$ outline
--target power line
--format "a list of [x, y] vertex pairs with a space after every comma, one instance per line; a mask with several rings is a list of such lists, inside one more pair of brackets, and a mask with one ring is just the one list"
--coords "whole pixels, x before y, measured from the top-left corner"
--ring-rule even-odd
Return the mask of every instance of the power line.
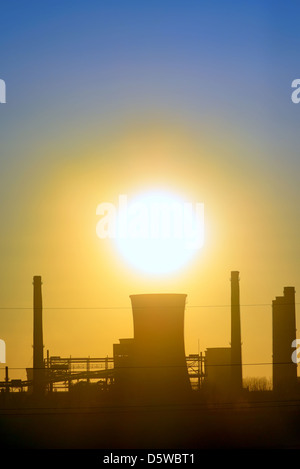
[[[85, 307], [86, 306], [78, 307], [47, 307], [43, 306], [42, 310], [108, 310], [113, 309], [117, 310], [122, 309], [132, 309], [132, 306], [107, 306]], [[187, 303], [186, 308], [210, 308], [217, 307], [215, 308], [224, 307], [231, 307], [231, 304], [222, 304], [216, 305], [218, 304], [206, 305], [188, 305]], [[240, 304], [240, 307], [246, 307], [251, 306], [249, 307], [260, 306], [272, 306], [272, 303], [250, 303], [248, 304]], [[0, 307], [0, 310], [32, 310], [33, 306], [28, 307]], [[299, 306], [300, 303], [292, 303]], [[286, 302], [284, 306], [288, 305]]]

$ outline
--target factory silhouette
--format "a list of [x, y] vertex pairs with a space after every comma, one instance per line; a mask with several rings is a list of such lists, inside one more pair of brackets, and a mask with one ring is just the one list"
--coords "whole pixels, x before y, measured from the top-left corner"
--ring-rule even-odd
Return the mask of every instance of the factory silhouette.
[[[9, 446], [12, 441], [26, 447], [101, 447], [127, 448], [134, 447], [221, 447], [274, 446], [288, 443], [298, 446], [298, 436], [293, 429], [291, 437], [286, 429], [284, 438], [278, 420], [293, 428], [294, 418], [298, 419], [300, 412], [300, 385], [297, 375], [297, 364], [292, 361], [292, 343], [296, 338], [295, 287], [284, 287], [283, 296], [277, 297], [272, 304], [273, 384], [272, 390], [252, 391], [243, 385], [239, 271], [231, 271], [231, 338], [230, 347], [207, 348], [205, 352], [186, 356], [184, 340], [184, 317], [187, 294], [139, 294], [130, 296], [133, 319], [133, 338], [120, 338], [119, 343], [113, 344], [113, 357], [94, 358], [88, 357], [68, 357], [50, 356], [49, 350], [44, 357], [42, 282], [40, 275], [33, 278], [33, 367], [27, 369], [27, 379], [9, 379], [9, 368], [5, 367], [5, 380], [0, 382], [0, 418], [6, 430], [0, 437]], [[27, 434], [20, 434], [19, 425], [15, 428], [10, 419], [13, 415], [26, 422]], [[282, 403], [294, 403], [294, 415], [282, 413]], [[81, 432], [75, 432], [76, 425], [68, 420], [71, 414], [75, 422], [80, 417], [84, 423]], [[59, 439], [58, 435], [66, 424], [64, 440]], [[94, 418], [99, 414], [99, 420], [95, 423]], [[56, 420], [49, 423], [50, 416]]]

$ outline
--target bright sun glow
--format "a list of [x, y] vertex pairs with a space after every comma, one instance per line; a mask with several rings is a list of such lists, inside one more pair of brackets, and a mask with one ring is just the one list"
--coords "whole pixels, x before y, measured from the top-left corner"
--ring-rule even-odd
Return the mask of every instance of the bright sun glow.
[[202, 246], [204, 239], [204, 211], [203, 204], [198, 203], [194, 204], [183, 201], [178, 197], [169, 194], [155, 193], [140, 196], [131, 201], [124, 195], [119, 197], [119, 208], [116, 220], [116, 234], [115, 239], [117, 247], [123, 258], [136, 269], [145, 273], [163, 275], [176, 271], [188, 263]]

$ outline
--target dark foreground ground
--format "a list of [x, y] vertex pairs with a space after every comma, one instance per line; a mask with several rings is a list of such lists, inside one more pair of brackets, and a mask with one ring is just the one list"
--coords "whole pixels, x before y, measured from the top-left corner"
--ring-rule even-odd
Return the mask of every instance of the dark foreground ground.
[[64, 408], [34, 407], [0, 410], [0, 448], [47, 449], [161, 449], [232, 449], [236, 448], [253, 449], [300, 449], [300, 408], [299, 403], [288, 402], [284, 403], [269, 402], [256, 404], [245, 404], [237, 406], [169, 405], [161, 406], [153, 405], [132, 407], [128, 406], [91, 406], [87, 408]]

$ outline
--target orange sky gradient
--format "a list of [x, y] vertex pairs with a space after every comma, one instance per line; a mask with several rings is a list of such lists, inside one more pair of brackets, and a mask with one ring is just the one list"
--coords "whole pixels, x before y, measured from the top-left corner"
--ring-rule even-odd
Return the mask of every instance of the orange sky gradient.
[[[26, 155], [26, 172], [21, 168], [11, 168], [10, 187], [5, 206], [6, 216], [2, 230], [1, 293], [1, 338], [5, 340], [10, 377], [24, 377], [24, 368], [32, 366], [32, 276], [42, 275], [43, 287], [45, 353], [49, 349], [50, 355], [103, 357], [112, 355], [112, 345], [122, 338], [133, 336], [132, 319], [129, 295], [140, 293], [186, 293], [185, 336], [186, 354], [204, 352], [207, 347], [230, 346], [230, 270], [240, 270], [243, 376], [271, 376], [271, 366], [253, 364], [272, 362], [272, 300], [283, 293], [283, 286], [298, 286], [300, 280], [295, 259], [299, 250], [297, 230], [283, 221], [293, 216], [293, 209], [286, 201], [293, 195], [285, 193], [279, 198], [275, 179], [280, 177], [275, 170], [271, 180], [266, 163], [260, 157], [263, 147], [218, 119], [206, 123], [197, 131], [170, 117], [162, 119], [137, 116], [124, 124], [116, 124], [104, 132], [80, 132], [72, 138], [59, 134], [50, 145], [37, 139], [30, 154]], [[192, 263], [175, 274], [155, 278], [134, 270], [122, 260], [111, 240], [100, 240], [96, 234], [96, 206], [102, 202], [117, 203], [119, 194], [127, 194], [129, 199], [154, 189], [161, 189], [178, 195], [187, 202], [203, 202], [205, 207], [205, 246], [195, 253]], [[218, 139], [214, 138], [216, 124], [218, 128]], [[2, 364], [0, 380], [4, 375]]]

